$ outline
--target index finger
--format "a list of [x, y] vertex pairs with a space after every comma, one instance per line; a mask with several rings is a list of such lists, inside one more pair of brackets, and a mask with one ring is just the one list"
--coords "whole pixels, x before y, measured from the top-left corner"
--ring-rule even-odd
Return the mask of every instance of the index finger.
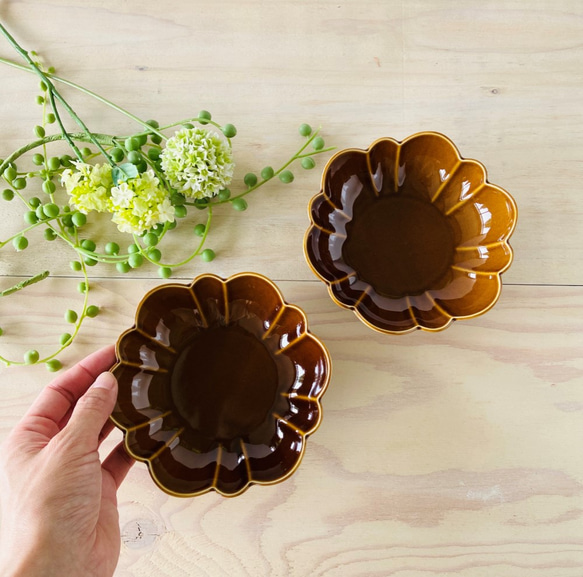
[[114, 365], [116, 359], [114, 346], [110, 345], [93, 353], [68, 370], [45, 387], [24, 416], [23, 420], [38, 418], [47, 419], [53, 422], [59, 431], [59, 424], [79, 399], [87, 390], [95, 380], [99, 374], [108, 370]]

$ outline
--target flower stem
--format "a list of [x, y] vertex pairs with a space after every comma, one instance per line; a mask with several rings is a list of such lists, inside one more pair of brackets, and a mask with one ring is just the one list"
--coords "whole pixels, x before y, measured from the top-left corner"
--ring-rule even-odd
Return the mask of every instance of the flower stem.
[[70, 138], [61, 121], [55, 103], [55, 98], [59, 101], [74, 121], [78, 124], [85, 134], [87, 134], [91, 141], [100, 151], [109, 162], [113, 165], [115, 164], [111, 158], [94, 137], [85, 124], [68, 103], [60, 94], [52, 82], [49, 78], [32, 59], [27, 51], [23, 49], [0, 22], [0, 31], [13, 47], [22, 57], [28, 64], [30, 69], [40, 77], [47, 87], [49, 91], [51, 102], [55, 115], [58, 120], [63, 135], [79, 158], [82, 159], [81, 153]]
[[[71, 81], [53, 74], [44, 74], [50, 79], [75, 89], [89, 96], [111, 108], [124, 115], [138, 124], [146, 128], [148, 133], [154, 133], [166, 140], [166, 137], [163, 133], [148, 124], [143, 120], [116, 104], [94, 92], [82, 86]], [[23, 71], [34, 73], [30, 68], [7, 59], [0, 57], [0, 62]]]

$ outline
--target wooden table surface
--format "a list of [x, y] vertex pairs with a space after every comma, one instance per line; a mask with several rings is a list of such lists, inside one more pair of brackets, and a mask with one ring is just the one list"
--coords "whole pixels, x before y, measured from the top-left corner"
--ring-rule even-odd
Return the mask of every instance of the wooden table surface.
[[[484, 316], [455, 324], [443, 332], [393, 336], [376, 334], [332, 302], [303, 259], [302, 240], [308, 223], [306, 204], [319, 187], [325, 154], [314, 171], [297, 170], [294, 184], [273, 183], [251, 195], [245, 214], [222, 207], [209, 241], [218, 258], [208, 265], [199, 260], [181, 270], [176, 279], [187, 281], [203, 271], [226, 276], [248, 270], [272, 277], [288, 301], [305, 309], [313, 332], [325, 342], [333, 360], [333, 378], [324, 399], [324, 418], [297, 472], [283, 484], [253, 488], [231, 500], [212, 493], [192, 499], [171, 498], [154, 486], [144, 465], [135, 465], [119, 492], [123, 546], [116, 577], [249, 576], [343, 577], [348, 576], [581, 577], [583, 573], [583, 240], [583, 4], [577, 0], [334, 0], [214, 1], [27, 0], [0, 4], [0, 19], [26, 48], [35, 49], [65, 77], [95, 91], [140, 116], [170, 122], [209, 109], [218, 121], [235, 123], [236, 189], [245, 173], [284, 162], [299, 146], [298, 124], [321, 125], [327, 144], [363, 148], [382, 135], [401, 139], [420, 130], [442, 131], [456, 143], [463, 156], [480, 160], [487, 167], [490, 181], [510, 191], [519, 206], [519, 223], [511, 242], [516, 252], [498, 304]], [[20, 355], [33, 346], [46, 353], [64, 330], [63, 311], [82, 303], [68, 262], [75, 254], [62, 244], [45, 242], [31, 235], [31, 248], [17, 255], [9, 245], [0, 252], [2, 289], [48, 267], [52, 277], [0, 303], [0, 354]], [[77, 342], [61, 356], [67, 366], [114, 339], [131, 324], [141, 295], [161, 282], [154, 269], [145, 267], [122, 277], [102, 264], [89, 271], [95, 281], [90, 298], [104, 313], [85, 324]], [[0, 69], [1, 156], [28, 142], [39, 119], [36, 78], [3, 65]], [[0, 438], [4, 438], [51, 376], [43, 366], [1, 369]], [[130, 121], [87, 97], [64, 90], [92, 130], [122, 134], [135, 129]], [[1, 202], [2, 239], [20, 227], [22, 210], [16, 203]], [[121, 236], [107, 227], [93, 232], [98, 241]], [[0, 41], [0, 57], [18, 58], [6, 43]], [[116, 431], [104, 448], [110, 450], [121, 437]], [[193, 242], [185, 226], [181, 243]]]

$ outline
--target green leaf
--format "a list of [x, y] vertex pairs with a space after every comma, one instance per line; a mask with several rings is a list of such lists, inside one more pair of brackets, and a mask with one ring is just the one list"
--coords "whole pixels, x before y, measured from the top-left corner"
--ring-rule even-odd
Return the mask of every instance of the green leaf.
[[137, 177], [139, 173], [137, 168], [134, 164], [130, 163], [125, 163], [121, 165], [116, 166], [112, 169], [112, 173], [113, 183], [115, 187], [121, 182]]

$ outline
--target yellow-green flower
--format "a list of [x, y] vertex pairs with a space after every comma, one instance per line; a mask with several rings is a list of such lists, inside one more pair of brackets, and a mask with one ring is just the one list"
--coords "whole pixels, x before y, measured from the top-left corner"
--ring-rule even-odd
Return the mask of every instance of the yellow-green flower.
[[227, 142], [216, 133], [199, 128], [185, 128], [178, 131], [166, 143], [165, 147], [160, 156], [162, 168], [170, 185], [186, 196], [193, 198], [202, 198], [214, 196], [222, 189], [227, 187], [232, 179], [234, 167], [231, 150]]
[[62, 172], [61, 181], [70, 196], [69, 203], [76, 209], [85, 214], [93, 210], [100, 212], [108, 211], [110, 190], [113, 184], [111, 166], [107, 164], [100, 164], [92, 165], [79, 162], [75, 162], [75, 170], [69, 169]]
[[167, 190], [161, 186], [159, 180], [152, 170], [148, 171], [136, 177], [120, 183], [116, 186], [112, 187], [109, 206], [109, 210], [113, 213], [112, 221], [117, 224], [118, 228], [121, 232], [140, 234], [154, 226], [161, 223], [174, 221], [174, 214], [175, 210], [169, 199]]

